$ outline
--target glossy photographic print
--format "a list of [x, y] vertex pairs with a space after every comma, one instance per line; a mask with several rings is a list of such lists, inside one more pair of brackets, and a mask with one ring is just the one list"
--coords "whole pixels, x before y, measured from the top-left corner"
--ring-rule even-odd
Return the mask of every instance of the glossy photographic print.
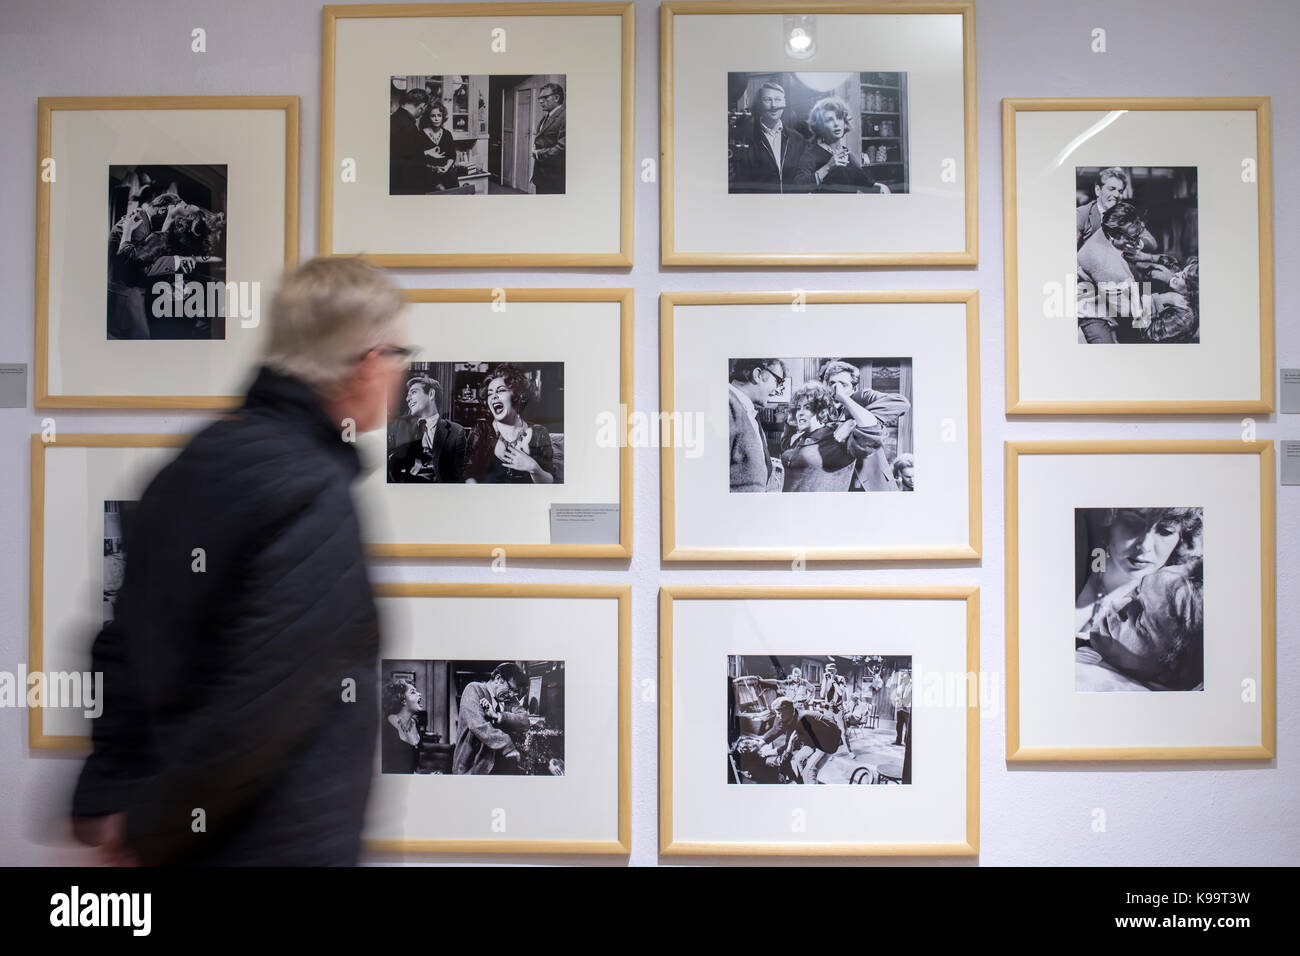
[[1199, 258], [1196, 167], [1120, 166], [1076, 168], [1075, 210], [1078, 278], [1076, 303], [1081, 344], [1133, 344], [1196, 343], [1200, 341], [1199, 292]]
[[566, 78], [564, 74], [509, 75], [442, 74], [391, 76], [389, 86], [389, 195], [522, 194], [564, 194], [566, 190]]
[[1147, 508], [1079, 508], [1075, 510], [1075, 622], [1075, 691], [1201, 691], [1204, 687], [1204, 628], [1203, 507]]
[[803, 193], [905, 193], [909, 190], [907, 73], [903, 72], [732, 72], [728, 74], [728, 193]]
[[562, 484], [564, 480], [564, 362], [417, 362], [409, 364], [397, 413], [388, 423], [387, 482], [409, 484]]
[[729, 440], [730, 444], [729, 485], [732, 493], [777, 492], [914, 491], [916, 466], [912, 424], [912, 359], [851, 357], [737, 358], [728, 361]]
[[517, 661], [479, 660], [383, 660], [382, 669], [381, 773], [390, 774], [454, 775], [564, 776], [565, 662], [557, 660]]
[[125, 527], [136, 502], [128, 501], [106, 500], [104, 504], [103, 523], [103, 623], [107, 624], [115, 618], [117, 594], [122, 584], [125, 572], [125, 545], [124, 541]]
[[107, 338], [111, 340], [134, 339], [224, 339], [226, 335], [226, 216], [228, 171], [226, 165], [116, 165], [108, 167], [108, 251]]
[[912, 771], [912, 657], [906, 656], [858, 655], [732, 655], [728, 657], [728, 784], [910, 784]]

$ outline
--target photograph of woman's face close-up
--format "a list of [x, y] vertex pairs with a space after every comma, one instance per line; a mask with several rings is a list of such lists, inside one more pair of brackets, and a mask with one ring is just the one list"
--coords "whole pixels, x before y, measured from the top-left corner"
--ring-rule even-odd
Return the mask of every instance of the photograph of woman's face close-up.
[[1076, 691], [1184, 691], [1204, 689], [1203, 591], [1203, 507], [1170, 508], [1076, 508], [1075, 574], [1076, 578], [1075, 629]]
[[489, 409], [493, 417], [498, 421], [508, 422], [515, 417], [515, 402], [514, 395], [508, 382], [503, 378], [498, 377], [491, 380], [488, 384], [486, 391]]

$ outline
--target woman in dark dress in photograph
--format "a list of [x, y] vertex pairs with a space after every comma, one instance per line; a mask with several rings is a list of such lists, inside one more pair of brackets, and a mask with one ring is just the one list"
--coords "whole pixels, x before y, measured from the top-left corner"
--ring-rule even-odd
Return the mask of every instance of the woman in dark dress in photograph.
[[455, 189], [459, 184], [459, 178], [455, 171], [456, 149], [454, 137], [445, 127], [446, 117], [446, 107], [436, 102], [429, 107], [422, 130], [433, 145], [433, 151], [425, 151], [431, 171], [433, 185], [436, 190]]
[[[848, 491], [857, 464], [881, 447], [886, 431], [873, 414], [856, 404], [847, 389], [835, 390], [820, 382], [809, 382], [797, 389], [790, 399], [790, 412], [795, 430], [783, 441], [782, 463], [784, 467], [783, 492]], [[842, 408], [849, 417], [842, 421], [836, 420], [837, 408]]]
[[466, 457], [466, 483], [527, 483], [550, 484], [555, 482], [554, 450], [549, 432], [540, 424], [529, 424], [521, 415], [532, 397], [529, 379], [517, 368], [509, 364], [497, 366], [487, 373], [479, 387], [479, 395], [492, 417], [476, 422], [467, 438]]
[[415, 773], [418, 765], [420, 734], [415, 715], [424, 709], [424, 703], [420, 694], [412, 683], [397, 678], [386, 685], [384, 695], [384, 709], [385, 717], [382, 728], [381, 769], [382, 773]]
[[876, 181], [869, 170], [868, 165], [848, 144], [853, 125], [849, 106], [839, 97], [830, 96], [819, 100], [811, 109], [808, 123], [814, 139], [806, 150], [796, 180], [813, 192], [872, 192], [889, 193], [888, 187]]

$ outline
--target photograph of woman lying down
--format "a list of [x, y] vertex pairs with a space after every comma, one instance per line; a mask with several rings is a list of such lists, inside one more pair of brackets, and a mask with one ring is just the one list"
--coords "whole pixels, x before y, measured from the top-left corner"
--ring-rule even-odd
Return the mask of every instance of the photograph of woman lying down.
[[1196, 507], [1175, 508], [1076, 508], [1075, 691], [1202, 691], [1204, 682], [1202, 508]]

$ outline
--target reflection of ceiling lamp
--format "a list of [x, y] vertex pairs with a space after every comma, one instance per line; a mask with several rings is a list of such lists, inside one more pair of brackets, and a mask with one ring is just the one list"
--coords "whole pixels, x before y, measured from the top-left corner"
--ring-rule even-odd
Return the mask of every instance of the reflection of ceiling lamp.
[[815, 73], [797, 72], [793, 75], [806, 87], [816, 92], [827, 93], [837, 89], [855, 74], [847, 72], [836, 72], [832, 73], [820, 72]]
[[784, 15], [783, 24], [785, 40], [785, 50], [788, 56], [803, 59], [811, 57], [816, 52], [816, 40], [815, 17], [808, 15]]

